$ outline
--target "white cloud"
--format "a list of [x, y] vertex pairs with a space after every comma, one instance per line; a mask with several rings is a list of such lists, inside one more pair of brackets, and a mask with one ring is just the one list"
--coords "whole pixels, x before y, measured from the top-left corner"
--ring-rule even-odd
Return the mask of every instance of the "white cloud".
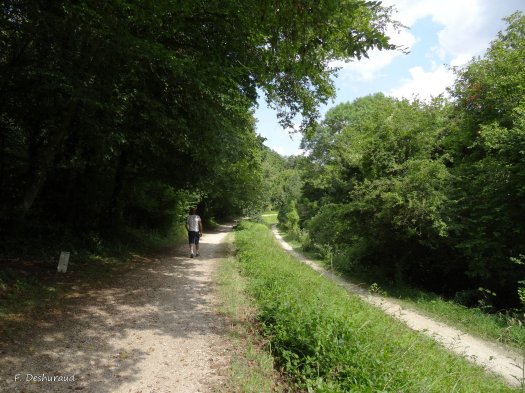
[[303, 156], [307, 155], [307, 152], [304, 150], [300, 148], [296, 150], [292, 155], [297, 156]]
[[269, 148], [282, 156], [288, 156], [295, 155], [293, 156], [305, 155], [305, 150], [304, 150], [297, 146], [297, 144], [291, 144], [290, 146], [276, 145], [267, 146], [269, 147]]
[[273, 145], [269, 148], [281, 155], [285, 155], [286, 151], [286, 150], [283, 146], [277, 145]]
[[[394, 6], [398, 11], [393, 17], [409, 28], [414, 26], [418, 22], [427, 18], [431, 20], [434, 29], [438, 28], [437, 35], [437, 44], [427, 50], [426, 59], [430, 64], [432, 71], [424, 71], [425, 75], [439, 78], [427, 83], [422, 80], [415, 81], [414, 76], [420, 76], [419, 71], [411, 75], [412, 79], [406, 82], [395, 91], [404, 91], [409, 84], [417, 88], [417, 92], [423, 90], [436, 91], [442, 80], [448, 82], [454, 80], [450, 74], [441, 64], [445, 63], [454, 66], [462, 66], [468, 63], [474, 56], [482, 56], [488, 48], [490, 43], [496, 36], [497, 32], [505, 28], [505, 22], [501, 19], [518, 10], [525, 11], [525, 0], [454, 0], [383, 0], [384, 6]], [[404, 55], [398, 51], [387, 51], [371, 50], [367, 58], [346, 63], [341, 61], [330, 63], [334, 67], [340, 67], [338, 79], [346, 89], [350, 82], [371, 82], [385, 76], [387, 69], [395, 60]], [[392, 43], [406, 47], [410, 51], [416, 43], [420, 43], [427, 38], [414, 36], [410, 30], [404, 30], [398, 33], [390, 32]], [[421, 82], [424, 86], [419, 88]], [[423, 63], [418, 65], [423, 68]]]
[[[381, 75], [381, 71], [390, 65], [394, 59], [404, 55], [401, 51], [382, 51], [375, 49], [368, 53], [369, 57], [349, 62], [338, 61], [330, 63], [330, 66], [342, 68], [339, 72], [340, 77], [344, 79], [348, 79], [364, 81], [370, 81], [375, 79]], [[416, 41], [415, 38], [409, 31], [404, 30], [397, 32], [390, 32], [391, 42], [408, 50], [411, 49]]]
[[393, 17], [398, 20], [406, 26], [411, 27], [419, 20], [427, 17], [431, 17], [433, 21], [442, 25], [446, 28], [452, 26], [457, 26], [459, 22], [464, 22], [479, 16], [480, 12], [484, 7], [484, 3], [491, 0], [443, 0], [439, 1], [431, 0], [384, 0], [383, 3], [388, 6], [394, 5], [398, 11]]
[[[489, 43], [506, 24], [500, 20], [517, 9], [525, 9], [525, 5], [522, 0], [501, 0], [496, 6], [492, 0], [384, 0], [383, 5], [388, 6], [394, 5], [398, 12], [393, 17], [409, 28], [414, 26], [417, 22], [425, 18], [430, 18], [439, 29], [437, 36], [438, 45], [430, 48], [427, 55], [434, 67], [446, 61], [453, 66], [460, 66], [465, 64], [475, 56], [482, 55], [488, 47]], [[372, 81], [380, 77], [396, 58], [404, 55], [398, 51], [385, 51], [373, 50], [369, 52], [369, 58], [346, 63], [341, 61], [330, 63], [334, 67], [340, 67], [339, 79], [345, 81]], [[422, 37], [416, 37], [407, 29], [400, 32], [390, 32], [391, 42], [397, 45], [403, 46], [409, 50], [417, 43], [421, 41]]]
[[403, 80], [401, 86], [387, 92], [397, 97], [403, 97], [410, 98], [417, 95], [421, 98], [428, 98], [444, 92], [446, 87], [452, 85], [454, 81], [454, 74], [443, 65], [437, 66], [437, 63], [441, 64], [448, 59], [448, 63], [452, 66], [462, 66], [469, 62], [473, 57], [482, 55], [487, 50], [491, 40], [495, 38], [498, 31], [504, 29], [505, 24], [501, 19], [518, 9], [525, 10], [525, 5], [522, 0], [504, 0], [496, 3], [492, 0], [442, 0], [438, 2], [434, 0], [385, 0], [384, 5], [395, 5], [399, 12], [394, 16], [408, 27], [414, 26], [418, 20], [430, 17], [433, 23], [441, 27], [437, 34], [438, 45], [431, 48], [427, 54], [427, 60], [431, 61], [432, 67], [431, 71], [426, 71], [420, 66], [415, 66], [409, 70], [410, 78]]
[[431, 49], [427, 56], [427, 57], [431, 59], [436, 58], [441, 61], [444, 61], [446, 57], [446, 52], [444, 48], [439, 46], [435, 46], [431, 48]]
[[394, 5], [398, 11], [394, 17], [409, 27], [414, 26], [418, 20], [428, 17], [435, 23], [442, 27], [438, 34], [439, 50], [448, 54], [456, 60], [468, 61], [474, 56], [482, 55], [488, 47], [489, 42], [495, 38], [496, 33], [504, 28], [505, 24], [502, 19], [517, 10], [525, 10], [525, 3], [521, 0], [439, 0], [383, 0], [384, 5]]
[[410, 99], [416, 96], [422, 99], [428, 99], [437, 96], [442, 93], [445, 93], [446, 87], [451, 86], [454, 81], [454, 74], [444, 66], [441, 66], [429, 72], [425, 72], [420, 66], [409, 69], [410, 79], [404, 80], [401, 86], [387, 92], [387, 94], [398, 98], [406, 98]]
[[487, 0], [387, 0], [384, 4], [395, 5], [398, 11], [395, 17], [408, 27], [414, 26], [419, 20], [430, 17], [432, 21], [442, 27], [438, 34], [439, 47], [437, 51], [442, 56], [447, 53], [454, 57], [471, 57], [482, 52], [486, 45], [485, 31], [488, 20], [485, 10], [485, 4]]
[[450, 61], [450, 65], [454, 67], [458, 66], [462, 66], [466, 64], [472, 59], [472, 55], [465, 53], [455, 57], [455, 58]]

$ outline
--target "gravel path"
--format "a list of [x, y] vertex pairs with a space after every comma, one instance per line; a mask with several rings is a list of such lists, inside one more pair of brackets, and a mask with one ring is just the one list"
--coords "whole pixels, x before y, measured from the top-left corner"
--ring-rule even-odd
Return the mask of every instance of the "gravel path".
[[509, 351], [494, 344], [482, 340], [424, 316], [403, 307], [393, 299], [372, 295], [367, 290], [336, 275], [324, 269], [314, 262], [295, 252], [289, 244], [284, 241], [274, 225], [273, 232], [282, 247], [304, 263], [310, 266], [320, 274], [334, 281], [339, 285], [356, 294], [365, 301], [384, 310], [388, 314], [402, 321], [410, 328], [421, 332], [433, 338], [445, 347], [494, 373], [501, 375], [510, 386], [520, 386], [520, 379], [525, 384], [523, 369], [525, 365], [523, 355], [516, 352]]
[[230, 364], [226, 322], [214, 312], [213, 275], [218, 259], [225, 256], [223, 248], [219, 245], [231, 227], [222, 226], [217, 233], [205, 234], [202, 240], [200, 257], [192, 259], [188, 257], [187, 246], [180, 247], [173, 255], [140, 261], [136, 266], [101, 288], [80, 288], [67, 299], [62, 306], [31, 322], [21, 321], [17, 339], [0, 343], [0, 392], [66, 392], [77, 391], [99, 393], [202, 392], [219, 391]]

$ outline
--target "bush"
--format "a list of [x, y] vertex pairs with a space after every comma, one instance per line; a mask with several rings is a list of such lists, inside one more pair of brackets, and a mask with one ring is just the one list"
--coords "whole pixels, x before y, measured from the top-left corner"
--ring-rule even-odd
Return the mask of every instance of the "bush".
[[279, 222], [283, 227], [291, 236], [294, 240], [298, 240], [300, 236], [299, 215], [297, 209], [295, 200], [291, 200], [281, 208], [278, 213], [278, 218]]

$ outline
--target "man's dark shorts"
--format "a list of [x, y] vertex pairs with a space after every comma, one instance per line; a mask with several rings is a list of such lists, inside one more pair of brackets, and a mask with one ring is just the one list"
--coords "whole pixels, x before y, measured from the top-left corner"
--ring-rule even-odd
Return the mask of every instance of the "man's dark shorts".
[[189, 244], [199, 244], [199, 232], [193, 231], [188, 231], [188, 236]]

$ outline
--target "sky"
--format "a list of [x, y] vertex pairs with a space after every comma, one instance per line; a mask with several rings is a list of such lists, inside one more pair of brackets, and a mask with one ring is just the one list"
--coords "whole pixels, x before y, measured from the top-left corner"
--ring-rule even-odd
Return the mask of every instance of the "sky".
[[[392, 43], [406, 47], [411, 53], [405, 54], [399, 51], [382, 51], [374, 50], [369, 53], [369, 58], [358, 61], [332, 63], [341, 68], [334, 80], [337, 95], [333, 101], [321, 107], [321, 119], [328, 109], [344, 102], [351, 102], [357, 98], [380, 92], [393, 97], [410, 99], [416, 97], [427, 99], [445, 92], [446, 88], [454, 83], [454, 75], [449, 67], [464, 65], [474, 57], [483, 55], [498, 32], [505, 29], [506, 24], [502, 19], [516, 11], [525, 12], [525, 0], [384, 0], [383, 5], [387, 6], [394, 5], [397, 10], [393, 17], [408, 28], [391, 36]], [[300, 145], [300, 135], [292, 136], [278, 124], [275, 112], [268, 108], [262, 96], [255, 114], [257, 121], [257, 133], [266, 138], [265, 145], [282, 155], [292, 155], [301, 154]]]

